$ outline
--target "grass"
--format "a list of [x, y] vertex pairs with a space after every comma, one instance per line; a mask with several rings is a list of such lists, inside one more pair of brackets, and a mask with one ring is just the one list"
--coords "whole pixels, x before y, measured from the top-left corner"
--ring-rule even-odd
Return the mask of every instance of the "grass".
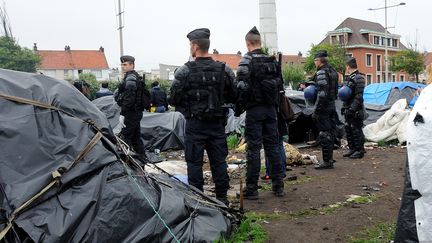
[[356, 236], [351, 236], [348, 241], [350, 243], [382, 243], [386, 242], [387, 243], [393, 240], [395, 232], [396, 227], [396, 223], [379, 223], [379, 224], [371, 228], [366, 228], [362, 231], [356, 234]]
[[229, 150], [231, 150], [235, 149], [238, 143], [239, 143], [239, 139], [237, 135], [236, 134], [232, 134], [227, 137], [227, 145]]
[[221, 243], [240, 243], [245, 242], [262, 243], [266, 241], [268, 237], [267, 233], [259, 222], [257, 218], [252, 214], [251, 216], [247, 215], [245, 220], [243, 220], [232, 236], [228, 239], [224, 239], [216, 241], [216, 242]]

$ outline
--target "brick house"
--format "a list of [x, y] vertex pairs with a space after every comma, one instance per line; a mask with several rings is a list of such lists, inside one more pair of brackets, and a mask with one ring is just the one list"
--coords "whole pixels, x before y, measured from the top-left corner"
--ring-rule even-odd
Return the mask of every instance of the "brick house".
[[[320, 44], [328, 43], [341, 45], [342, 47], [346, 48], [347, 56], [351, 56], [356, 57], [359, 71], [365, 74], [367, 84], [374, 83], [385, 82], [385, 29], [381, 24], [363, 20], [351, 18], [347, 18], [334, 30], [328, 32], [325, 39]], [[400, 35], [392, 34], [388, 32], [388, 47], [389, 63], [392, 55], [406, 48], [400, 41]], [[407, 73], [403, 72], [393, 72], [389, 71], [389, 78], [386, 80], [395, 81], [406, 81], [411, 79]]]
[[79, 78], [79, 74], [84, 73], [91, 73], [95, 75], [97, 80], [101, 81], [104, 80], [109, 80], [109, 74], [110, 70], [106, 58], [103, 46], [98, 50], [71, 50], [69, 46], [66, 46], [64, 50], [37, 50], [36, 42], [33, 48], [34, 52], [41, 57], [41, 63], [37, 71], [51, 77], [59, 79], [65, 79], [76, 80]]

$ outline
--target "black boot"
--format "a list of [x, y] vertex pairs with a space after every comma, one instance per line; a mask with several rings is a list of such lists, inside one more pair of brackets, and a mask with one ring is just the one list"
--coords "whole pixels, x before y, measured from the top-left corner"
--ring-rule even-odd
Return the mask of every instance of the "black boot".
[[281, 197], [285, 196], [284, 187], [284, 183], [281, 177], [280, 178], [276, 180], [272, 180], [272, 190], [275, 196], [277, 197]]
[[364, 157], [364, 153], [361, 151], [356, 151], [350, 156], [349, 157], [349, 158], [354, 159], [360, 159]]
[[258, 200], [258, 192], [257, 187], [251, 187], [247, 186], [243, 191], [243, 198], [249, 200]]
[[353, 153], [354, 155], [355, 151], [350, 149], [349, 150], [343, 153], [343, 157], [350, 157]]
[[228, 207], [229, 206], [229, 202], [227, 197], [226, 195], [224, 196], [216, 196], [216, 199], [223, 203]]
[[319, 164], [315, 166], [315, 169], [332, 169], [333, 167], [333, 163], [335, 162], [333, 159], [333, 140], [334, 142], [333, 135], [329, 132], [320, 132], [320, 139], [322, 148], [322, 152], [323, 160], [318, 163]]

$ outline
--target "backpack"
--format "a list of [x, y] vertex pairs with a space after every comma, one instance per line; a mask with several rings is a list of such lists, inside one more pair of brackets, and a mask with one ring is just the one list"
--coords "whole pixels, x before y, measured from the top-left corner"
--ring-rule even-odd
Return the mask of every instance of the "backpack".
[[225, 109], [223, 109], [224, 100], [223, 96], [225, 80], [225, 64], [220, 62], [212, 61], [213, 62], [196, 61], [185, 63], [185, 65], [189, 68], [189, 74], [186, 80], [184, 91], [186, 93], [185, 97], [186, 103], [185, 107], [187, 110], [187, 116], [196, 118], [202, 120], [210, 120], [219, 117], [225, 117]]
[[269, 56], [260, 54], [258, 55], [253, 55], [252, 58], [250, 67], [251, 69], [252, 91], [252, 97], [258, 102], [262, 104], [275, 105], [279, 105], [279, 88], [281, 82], [279, 72], [279, 64], [274, 56]]

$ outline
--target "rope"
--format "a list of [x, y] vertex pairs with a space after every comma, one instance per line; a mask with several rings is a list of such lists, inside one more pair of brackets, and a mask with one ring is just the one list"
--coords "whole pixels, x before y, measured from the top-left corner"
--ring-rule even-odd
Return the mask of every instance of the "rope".
[[164, 227], [168, 230], [169, 233], [177, 243], [181, 243], [180, 242], [172, 231], [171, 229], [162, 217], [158, 212], [155, 207], [142, 189], [140, 185], [138, 183], [136, 179], [130, 172], [129, 168], [125, 166], [125, 165], [123, 162], [122, 164], [126, 171], [128, 175], [128, 177], [134, 179], [132, 180], [131, 180], [136, 186], [140, 192], [141, 194], [146, 200], [150, 206], [153, 211], [162, 223]]

